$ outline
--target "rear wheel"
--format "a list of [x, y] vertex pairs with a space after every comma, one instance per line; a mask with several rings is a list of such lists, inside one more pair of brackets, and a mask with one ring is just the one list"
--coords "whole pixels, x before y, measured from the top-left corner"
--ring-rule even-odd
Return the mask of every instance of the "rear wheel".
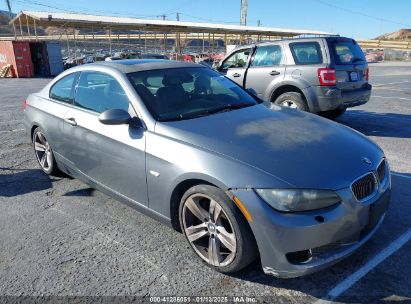
[[285, 107], [297, 109], [304, 111], [308, 111], [308, 107], [306, 102], [302, 94], [297, 92], [287, 92], [282, 94], [275, 99], [274, 104]]
[[57, 166], [54, 156], [53, 152], [49, 143], [46, 138], [42, 129], [38, 127], [34, 130], [33, 135], [33, 145], [36, 157], [37, 160], [41, 168], [46, 174], [51, 175], [56, 175], [60, 173], [60, 171]]
[[343, 109], [337, 109], [328, 111], [324, 111], [319, 113], [318, 114], [324, 117], [331, 119], [335, 119], [342, 115], [346, 112], [346, 108], [341, 108]]
[[180, 206], [180, 223], [183, 231], [194, 252], [208, 265], [223, 273], [230, 273], [238, 271], [245, 267], [254, 260], [257, 254], [257, 246], [249, 226], [244, 217], [234, 204], [223, 191], [216, 187], [209, 185], [198, 185], [189, 189], [183, 196]]

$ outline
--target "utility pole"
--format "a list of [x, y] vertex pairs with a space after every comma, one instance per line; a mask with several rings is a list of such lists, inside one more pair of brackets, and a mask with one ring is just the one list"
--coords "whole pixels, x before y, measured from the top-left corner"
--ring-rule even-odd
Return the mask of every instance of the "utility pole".
[[248, 0], [240, 0], [240, 25], [247, 25], [247, 20], [248, 4]]
[[257, 20], [257, 26], [260, 27], [261, 25], [261, 21], [259, 20]]
[[163, 18], [161, 19], [164, 20], [166, 19], [166, 15], [164, 14], [159, 16]]
[[176, 20], [179, 21], [180, 21], [180, 14], [178, 11], [176, 14]]
[[8, 9], [10, 17], [11, 19], [12, 17], [11, 5], [10, 0], [6, 0], [6, 2]]

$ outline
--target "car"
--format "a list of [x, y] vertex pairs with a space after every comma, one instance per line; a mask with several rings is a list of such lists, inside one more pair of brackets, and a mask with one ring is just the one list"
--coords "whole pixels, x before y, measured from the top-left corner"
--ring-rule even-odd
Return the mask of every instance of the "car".
[[353, 252], [374, 234], [383, 220], [389, 204], [391, 184], [389, 166], [382, 150], [374, 143], [358, 132], [329, 120], [306, 112], [276, 106], [269, 109], [255, 96], [212, 69], [193, 63], [164, 60], [121, 60], [110, 62], [99, 62], [73, 68], [61, 74], [37, 93], [29, 95], [25, 103], [24, 120], [39, 165], [46, 174], [57, 174], [61, 171], [183, 232], [196, 255], [208, 265], [223, 273], [238, 272], [260, 256], [264, 272], [280, 277], [295, 277], [310, 273], [335, 263]]
[[361, 105], [367, 103], [370, 98], [372, 87], [369, 83], [369, 68], [363, 52], [355, 40], [351, 38], [328, 36], [326, 37], [287, 39], [242, 46], [231, 51], [218, 65], [217, 70], [245, 88], [252, 88], [258, 93], [258, 97], [264, 100], [267, 106], [280, 105], [320, 114], [329, 118], [336, 118], [344, 113], [347, 108]]
[[164, 54], [145, 53], [144, 53], [140, 55], [140, 58], [143, 59], [156, 59], [169, 60], [169, 58]]

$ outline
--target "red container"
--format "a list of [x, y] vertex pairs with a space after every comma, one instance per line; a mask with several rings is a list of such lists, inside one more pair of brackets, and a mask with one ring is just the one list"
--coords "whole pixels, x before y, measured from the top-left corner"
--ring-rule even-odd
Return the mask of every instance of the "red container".
[[10, 71], [9, 76], [20, 78], [28, 78], [32, 77], [33, 69], [31, 55], [30, 51], [29, 42], [23, 41], [0, 41], [0, 69], [4, 66], [9, 64], [12, 66]]

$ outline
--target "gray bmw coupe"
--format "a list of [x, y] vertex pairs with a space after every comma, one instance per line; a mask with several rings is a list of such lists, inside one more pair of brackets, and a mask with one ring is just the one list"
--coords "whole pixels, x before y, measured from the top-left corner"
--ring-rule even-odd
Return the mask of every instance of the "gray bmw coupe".
[[196, 254], [206, 263], [220, 272], [229, 273], [243, 269], [259, 255], [265, 273], [281, 277], [294, 277], [307, 274], [335, 263], [353, 252], [373, 235], [381, 223], [388, 207], [391, 184], [388, 164], [381, 149], [360, 133], [338, 124], [305, 112], [277, 107], [268, 109], [251, 93], [214, 71], [201, 65], [164, 60], [122, 60], [80, 66], [65, 71], [39, 92], [31, 94], [25, 102], [25, 124], [41, 168], [46, 174], [66, 173], [182, 231]]

